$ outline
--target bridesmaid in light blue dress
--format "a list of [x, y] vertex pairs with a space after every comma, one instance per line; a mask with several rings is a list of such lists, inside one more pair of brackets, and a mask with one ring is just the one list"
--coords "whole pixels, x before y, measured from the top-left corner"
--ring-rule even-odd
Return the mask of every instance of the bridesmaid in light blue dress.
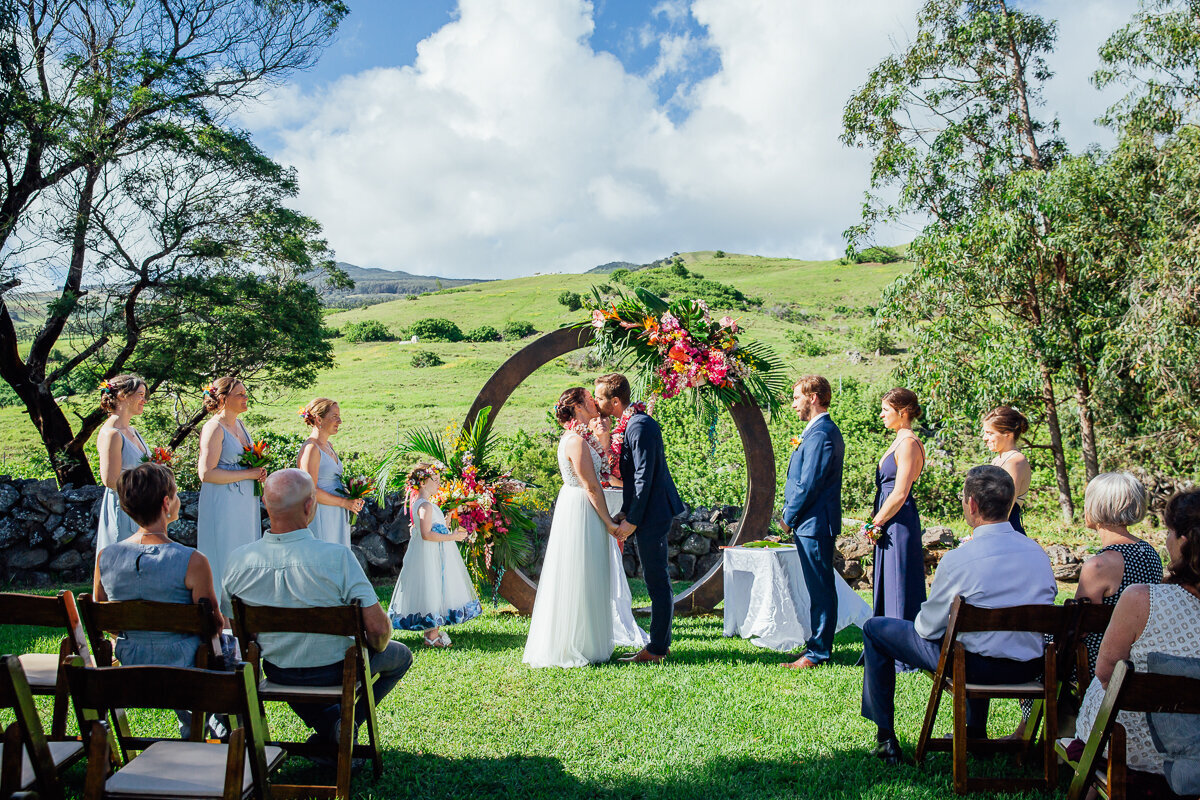
[[137, 466], [150, 453], [150, 449], [137, 431], [132, 427], [131, 418], [142, 413], [146, 398], [147, 385], [140, 376], [125, 374], [103, 381], [100, 387], [100, 407], [110, 415], [98, 431], [97, 438], [101, 482], [105, 487], [101, 505], [96, 540], [96, 552], [133, 535], [138, 526], [120, 507], [116, 490], [117, 482], [122, 473]]
[[358, 513], [364, 505], [363, 498], [353, 499], [341, 495], [343, 466], [328, 439], [339, 430], [341, 421], [339, 404], [328, 398], [316, 398], [298, 412], [311, 429], [308, 439], [301, 446], [298, 457], [298, 466], [312, 477], [316, 486], [317, 510], [309, 528], [318, 540], [350, 546], [351, 542], [350, 513]]
[[210, 562], [216, 595], [221, 598], [224, 569], [230, 553], [237, 548], [261, 538], [260, 499], [254, 495], [254, 481], [266, 479], [266, 468], [244, 468], [239, 463], [245, 448], [253, 444], [253, 440], [245, 426], [237, 417], [248, 409], [248, 394], [243, 383], [232, 377], [222, 377], [213, 382], [204, 392], [204, 407], [215, 416], [204, 425], [201, 433], [198, 471], [202, 484], [199, 500], [197, 527], [197, 548]]

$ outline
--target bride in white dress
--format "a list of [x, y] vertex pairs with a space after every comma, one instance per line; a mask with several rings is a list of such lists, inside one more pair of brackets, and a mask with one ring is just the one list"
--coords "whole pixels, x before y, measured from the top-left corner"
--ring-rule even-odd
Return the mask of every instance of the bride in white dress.
[[600, 453], [600, 444], [587, 426], [599, 413], [592, 395], [583, 388], [572, 388], [563, 393], [555, 407], [556, 418], [566, 429], [559, 442], [558, 458], [563, 484], [555, 504], [546, 556], [544, 560], [523, 661], [533, 667], [575, 667], [610, 660], [614, 644], [613, 576], [614, 540], [611, 533], [616, 530], [601, 483], [605, 465]]

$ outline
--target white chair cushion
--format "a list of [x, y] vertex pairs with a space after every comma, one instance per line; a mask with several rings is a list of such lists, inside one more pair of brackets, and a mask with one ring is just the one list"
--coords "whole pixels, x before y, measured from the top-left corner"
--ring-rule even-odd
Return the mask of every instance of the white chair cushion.
[[[83, 745], [75, 741], [49, 741], [48, 746], [51, 757], [56, 768], [68, 760], [83, 753]], [[26, 789], [33, 785], [35, 778], [34, 769], [27, 750], [22, 747], [22, 760], [21, 789]]]
[[[110, 795], [131, 797], [148, 796], [199, 798], [221, 798], [224, 788], [228, 745], [224, 745], [185, 741], [156, 742], [129, 762], [106, 781], [105, 788]], [[268, 770], [272, 769], [285, 755], [280, 747], [268, 746], [264, 749]], [[252, 778], [248, 755], [241, 790], [250, 789]]]
[[56, 687], [59, 664], [59, 658], [57, 654], [49, 654], [34, 653], [21, 655], [18, 659], [29, 685], [34, 690], [52, 688]]
[[[296, 694], [315, 697], [332, 698], [336, 699], [341, 697], [342, 689], [341, 684], [330, 686], [310, 686], [281, 684], [264, 679], [258, 684], [258, 692], [260, 696], [265, 696], [273, 693]], [[355, 688], [357, 692], [361, 682], [357, 682]]]
[[1033, 682], [1009, 684], [995, 684], [965, 683], [965, 690], [970, 691], [976, 691], [1031, 692], [1041, 693], [1044, 687], [1041, 681], [1033, 681]]

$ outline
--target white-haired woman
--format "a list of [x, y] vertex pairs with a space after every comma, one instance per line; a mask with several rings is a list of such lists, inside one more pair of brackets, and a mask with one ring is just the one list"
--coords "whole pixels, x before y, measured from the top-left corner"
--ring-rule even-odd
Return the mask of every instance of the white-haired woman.
[[[1098, 475], [1089, 482], [1085, 491], [1084, 512], [1084, 525], [1100, 534], [1101, 551], [1083, 564], [1075, 597], [1115, 607], [1122, 592], [1131, 585], [1141, 584], [1156, 585], [1163, 580], [1163, 564], [1157, 550], [1146, 541], [1130, 533], [1129, 529], [1143, 520], [1147, 512], [1147, 492], [1141, 482], [1128, 472], [1111, 472]], [[1090, 667], [1094, 671], [1102, 635], [1093, 633], [1085, 638]]]

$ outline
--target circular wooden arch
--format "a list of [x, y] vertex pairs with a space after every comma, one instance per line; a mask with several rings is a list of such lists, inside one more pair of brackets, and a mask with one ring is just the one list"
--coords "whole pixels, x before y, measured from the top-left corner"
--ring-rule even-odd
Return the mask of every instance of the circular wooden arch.
[[[774, 504], [776, 478], [773, 449], [765, 418], [758, 406], [748, 399], [733, 404], [729, 409], [740, 437], [746, 458], [747, 476], [747, 493], [737, 532], [730, 545], [758, 540], [766, 535]], [[497, 369], [481, 389], [467, 415], [465, 425], [470, 426], [481, 409], [491, 406], [491, 419], [495, 420], [501, 408], [515, 389], [539, 368], [565, 354], [591, 345], [594, 334], [592, 327], [558, 329], [542, 336], [516, 353]], [[722, 561], [718, 561], [688, 589], [675, 597], [675, 612], [681, 615], [710, 613], [723, 598]], [[537, 586], [519, 568], [504, 571], [498, 593], [522, 614], [532, 613]]]

